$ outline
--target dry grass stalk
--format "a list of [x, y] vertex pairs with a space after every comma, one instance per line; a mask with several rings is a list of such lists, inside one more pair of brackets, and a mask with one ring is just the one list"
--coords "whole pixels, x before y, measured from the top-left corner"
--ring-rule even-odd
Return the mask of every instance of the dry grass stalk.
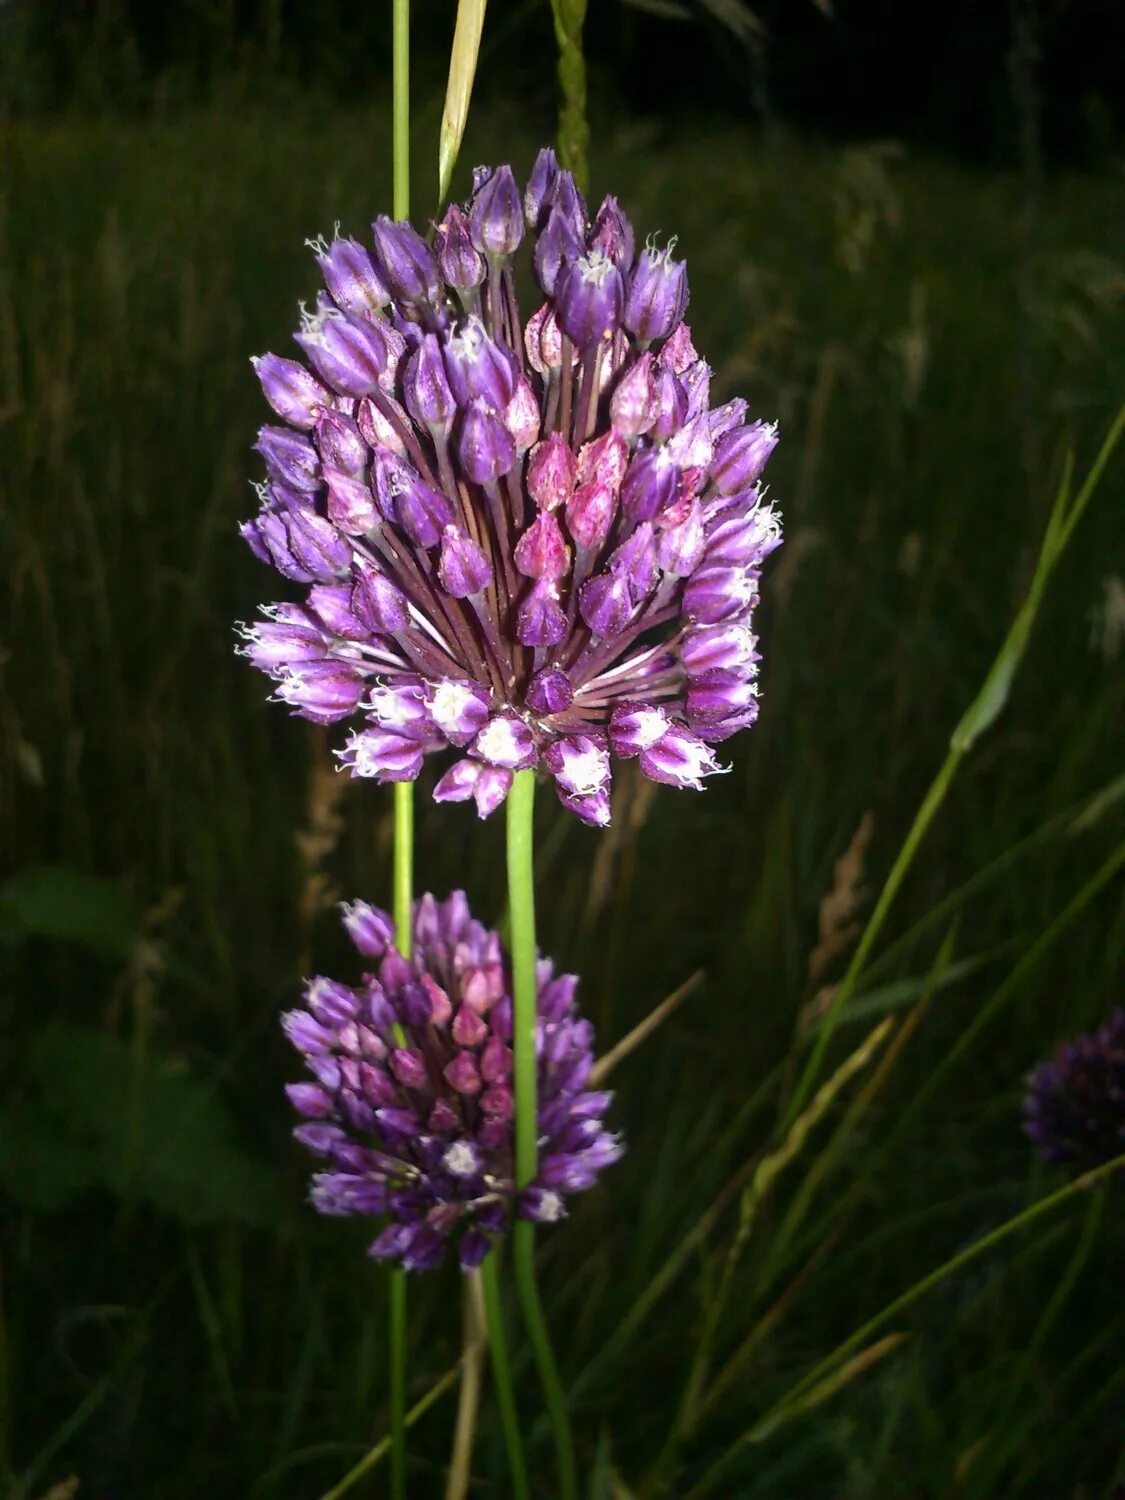
[[40, 1500], [74, 1500], [80, 1487], [80, 1481], [77, 1476], [71, 1475], [52, 1487], [40, 1497]]
[[809, 959], [806, 989], [812, 996], [802, 1008], [798, 1026], [804, 1034], [823, 1016], [832, 1003], [837, 987], [824, 985], [822, 981], [829, 970], [848, 950], [860, 932], [859, 914], [869, 894], [865, 881], [866, 856], [874, 828], [874, 817], [869, 809], [862, 817], [848, 846], [835, 865], [832, 885], [820, 901], [818, 915], [818, 937]]
[[592, 1087], [599, 1088], [615, 1067], [622, 1061], [670, 1016], [688, 996], [696, 990], [705, 978], [705, 970], [698, 970], [661, 1002], [615, 1046], [598, 1060], [591, 1073], [590, 1082]]
[[460, 1390], [453, 1446], [445, 1493], [445, 1500], [464, 1500], [468, 1494], [471, 1480], [471, 1459], [481, 1396], [483, 1363], [488, 1344], [486, 1316], [480, 1269], [471, 1271], [463, 1280], [463, 1347]]
[[[901, 1345], [910, 1336], [905, 1330], [889, 1334], [850, 1359], [837, 1371], [815, 1386], [812, 1390], [779, 1413], [778, 1421], [785, 1420], [816, 1407], [861, 1376]], [[753, 1438], [760, 1441], [771, 1432], [776, 1424], [771, 1424], [755, 1431]]]

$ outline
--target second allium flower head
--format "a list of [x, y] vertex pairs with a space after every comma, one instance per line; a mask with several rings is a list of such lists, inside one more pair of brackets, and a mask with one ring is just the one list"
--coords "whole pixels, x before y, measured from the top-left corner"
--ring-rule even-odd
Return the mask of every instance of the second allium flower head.
[[555, 974], [549, 959], [537, 963], [536, 1059], [539, 1154], [537, 1178], [519, 1190], [515, 1182], [512, 1005], [508, 967], [497, 935], [472, 918], [464, 893], [456, 892], [441, 904], [427, 894], [413, 908], [413, 959], [404, 959], [394, 948], [390, 914], [360, 902], [344, 908], [344, 922], [355, 946], [372, 969], [355, 988], [318, 976], [306, 988], [305, 1005], [282, 1018], [287, 1035], [305, 1059], [313, 1080], [290, 1085], [289, 1095], [303, 1122], [294, 1133], [325, 1165], [313, 1178], [311, 1201], [323, 1214], [389, 1217], [369, 1252], [414, 1270], [438, 1266], [452, 1245], [466, 1270], [478, 1265], [515, 1216], [548, 1223], [563, 1216], [566, 1196], [585, 1190], [621, 1155], [621, 1142], [602, 1122], [613, 1095], [588, 1088], [593, 1063], [593, 1026], [577, 1013], [575, 976]]
[[[758, 655], [752, 625], [761, 562], [780, 542], [780, 522], [758, 484], [777, 437], [772, 424], [747, 421], [744, 400], [710, 406], [710, 368], [696, 353], [683, 315], [687, 301], [686, 267], [666, 250], [635, 248], [632, 226], [609, 197], [591, 222], [573, 179], [542, 151], [523, 195], [510, 168], [478, 169], [470, 204], [450, 207], [429, 244], [406, 223], [376, 221], [373, 254], [350, 238], [315, 247], [327, 289], [295, 337], [310, 366], [269, 354], [254, 362], [268, 400], [287, 425], [263, 427], [257, 444], [268, 469], [260, 514], [242, 529], [251, 549], [288, 579], [311, 586], [303, 602], [272, 604], [246, 633], [245, 655], [277, 681], [277, 697], [317, 723], [362, 718], [339, 755], [353, 774], [388, 781], [415, 779], [427, 753], [452, 747], [465, 752], [434, 787], [438, 801], [474, 800], [482, 817], [503, 802], [516, 770], [544, 763], [565, 806], [593, 825], [609, 822], [610, 753], [637, 759], [649, 778], [691, 788], [719, 768], [713, 746], [756, 720]], [[523, 324], [511, 258], [530, 232], [534, 273], [545, 299]]]

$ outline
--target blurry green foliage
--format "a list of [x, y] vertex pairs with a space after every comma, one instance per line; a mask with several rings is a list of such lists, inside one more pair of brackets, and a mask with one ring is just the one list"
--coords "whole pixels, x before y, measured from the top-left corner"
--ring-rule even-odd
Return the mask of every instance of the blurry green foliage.
[[0, 943], [15, 943], [32, 938], [77, 943], [110, 954], [128, 956], [140, 929], [140, 911], [120, 882], [95, 876], [66, 865], [34, 866], [18, 873], [0, 889]]
[[157, 1054], [101, 1030], [62, 1023], [45, 1030], [31, 1044], [21, 1093], [6, 1100], [0, 1122], [0, 1180], [16, 1200], [37, 1211], [62, 1210], [93, 1188], [102, 1187], [121, 1200], [143, 1199], [189, 1226], [230, 1221], [259, 1226], [275, 1222], [280, 1201], [275, 1165], [254, 1160], [241, 1146], [236, 1124], [214, 1089], [193, 1076], [180, 1060]]

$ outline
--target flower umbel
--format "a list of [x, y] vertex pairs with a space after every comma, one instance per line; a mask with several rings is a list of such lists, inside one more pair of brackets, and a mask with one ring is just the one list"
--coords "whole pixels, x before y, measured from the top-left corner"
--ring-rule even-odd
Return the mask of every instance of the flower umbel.
[[1039, 1064], [1029, 1077], [1023, 1109], [1024, 1132], [1048, 1162], [1066, 1164], [1079, 1171], [1092, 1169], [1125, 1153], [1125, 1010], [1117, 1009], [1095, 1032], [1079, 1035], [1060, 1046], [1052, 1058]]
[[[609, 822], [610, 754], [637, 757], [642, 772], [657, 781], [695, 789], [720, 768], [713, 747], [757, 719], [758, 650], [752, 622], [762, 561], [781, 541], [780, 521], [758, 484], [778, 437], [772, 423], [746, 420], [745, 401], [710, 405], [711, 368], [696, 353], [683, 315], [689, 298], [685, 264], [652, 244], [635, 253], [634, 232], [612, 197], [591, 220], [572, 178], [542, 151], [523, 197], [510, 168], [477, 169], [470, 203], [450, 208], [428, 242], [405, 223], [377, 220], [372, 252], [350, 238], [315, 245], [326, 288], [295, 338], [308, 364], [267, 354], [254, 362], [267, 398], [286, 426], [263, 427], [257, 444], [267, 467], [260, 514], [242, 529], [255, 555], [309, 590], [301, 603], [265, 606], [262, 620], [244, 629], [244, 654], [277, 681], [276, 697], [315, 722], [360, 721], [339, 755], [352, 774], [387, 781], [415, 779], [428, 753], [453, 747], [462, 756], [436, 783], [437, 801], [474, 800], [482, 817], [504, 800], [516, 769], [544, 764], [565, 806], [595, 826]], [[525, 322], [517, 299], [513, 255], [526, 244], [542, 298]]]
[[508, 972], [498, 936], [472, 918], [464, 893], [456, 891], [442, 904], [427, 894], [414, 904], [414, 959], [408, 962], [394, 948], [391, 916], [361, 902], [343, 908], [344, 926], [372, 970], [353, 988], [320, 976], [307, 984], [305, 1005], [282, 1018], [287, 1035], [303, 1056], [314, 1081], [289, 1085], [288, 1093], [303, 1121], [294, 1135], [326, 1163], [312, 1181], [311, 1201], [323, 1214], [390, 1216], [369, 1252], [416, 1270], [437, 1266], [453, 1244], [464, 1268], [478, 1266], [514, 1216], [548, 1223], [564, 1216], [566, 1196], [592, 1186], [602, 1169], [618, 1159], [623, 1147], [601, 1122], [613, 1095], [586, 1089], [593, 1062], [593, 1026], [577, 1014], [575, 976], [555, 974], [549, 960], [538, 965], [538, 1062], [539, 1172], [534, 1182], [517, 1191], [513, 1166], [512, 1009]]

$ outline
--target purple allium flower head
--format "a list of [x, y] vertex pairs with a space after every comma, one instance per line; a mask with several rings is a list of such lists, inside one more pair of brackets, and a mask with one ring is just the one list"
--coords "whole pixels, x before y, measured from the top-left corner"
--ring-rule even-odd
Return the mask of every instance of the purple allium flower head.
[[[320, 976], [307, 983], [303, 1007], [282, 1017], [287, 1036], [304, 1058], [311, 1080], [290, 1085], [287, 1092], [302, 1121], [294, 1135], [324, 1163], [312, 1180], [311, 1201], [322, 1214], [388, 1217], [369, 1250], [375, 1257], [399, 1260], [408, 1270], [436, 1267], [453, 1247], [466, 1270], [478, 1265], [515, 1216], [548, 1223], [564, 1216], [566, 1196], [592, 1186], [602, 1169], [620, 1157], [622, 1144], [602, 1123], [613, 1095], [588, 1089], [593, 1060], [593, 1027], [578, 1015], [575, 977], [556, 974], [548, 960], [538, 961], [538, 1054], [539, 1175], [520, 1192], [514, 1181], [512, 1006], [508, 965], [497, 935], [473, 919], [462, 891], [439, 903], [427, 894], [414, 905], [414, 959], [405, 961], [393, 947], [393, 924], [388, 914], [359, 901], [343, 909], [344, 928], [371, 969], [354, 988]], [[609, 775], [604, 751], [583, 737], [554, 743], [572, 797], [598, 799]]]
[[[756, 718], [759, 645], [753, 622], [763, 561], [781, 540], [780, 520], [759, 486], [778, 434], [737, 399], [711, 407], [711, 375], [686, 326], [687, 268], [666, 250], [641, 249], [617, 200], [607, 197], [592, 221], [571, 176], [543, 151], [523, 191], [509, 168], [477, 170], [470, 204], [450, 206], [428, 240], [407, 224], [377, 219], [372, 249], [342, 238], [313, 245], [326, 285], [296, 340], [309, 364], [269, 354], [254, 362], [267, 398], [283, 424], [264, 426], [257, 441], [267, 469], [260, 514], [242, 528], [254, 555], [309, 592], [303, 602], [264, 608], [262, 621], [244, 629], [244, 654], [277, 682], [277, 698], [317, 722], [350, 721], [341, 761], [354, 774], [388, 781], [414, 778], [429, 754], [454, 748], [464, 757], [441, 771], [434, 794], [441, 801], [472, 800], [483, 817], [504, 801], [515, 769], [539, 764], [552, 776], [562, 804], [596, 827], [609, 819], [611, 769], [606, 755], [635, 757], [643, 774], [670, 785], [697, 788], [721, 767], [712, 748]], [[515, 261], [525, 261], [544, 296], [520, 312]]]
[[[1023, 1130], [1047, 1162], [1065, 1164], [1079, 1172], [1095, 1168], [1125, 1153], [1125, 1009], [1118, 1008], [1096, 1031], [1079, 1035], [1061, 1045], [1051, 1058], [1039, 1064], [1029, 1076], [1023, 1107]], [[1118, 1178], [1125, 1184], [1125, 1171]]]

